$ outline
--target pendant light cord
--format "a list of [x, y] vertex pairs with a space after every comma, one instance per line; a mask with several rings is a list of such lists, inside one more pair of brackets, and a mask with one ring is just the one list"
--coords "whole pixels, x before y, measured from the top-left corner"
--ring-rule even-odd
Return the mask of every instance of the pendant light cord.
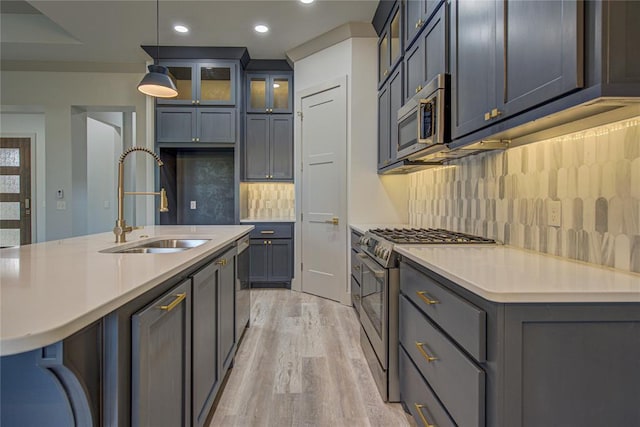
[[160, 49], [159, 44], [159, 0], [155, 0], [157, 1], [156, 14], [156, 18], [157, 42], [156, 44], [157, 48], [156, 60], [155, 63], [158, 64], [159, 62], [159, 53]]

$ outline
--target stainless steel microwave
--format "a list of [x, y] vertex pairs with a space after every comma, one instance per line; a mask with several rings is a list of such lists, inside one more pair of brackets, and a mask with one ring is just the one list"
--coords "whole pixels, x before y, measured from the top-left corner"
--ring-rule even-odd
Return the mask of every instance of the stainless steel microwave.
[[450, 123], [449, 76], [445, 74], [439, 74], [403, 106], [398, 111], [398, 159], [416, 159], [435, 151], [434, 148], [446, 148], [444, 144], [449, 143], [450, 133], [449, 129]]

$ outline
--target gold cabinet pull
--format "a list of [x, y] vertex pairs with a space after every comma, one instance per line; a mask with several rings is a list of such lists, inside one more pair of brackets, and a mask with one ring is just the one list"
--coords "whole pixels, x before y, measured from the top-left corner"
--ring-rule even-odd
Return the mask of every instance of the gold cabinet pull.
[[430, 305], [439, 304], [439, 301], [437, 300], [432, 299], [428, 297], [426, 291], [416, 291], [417, 296], [421, 299], [427, 304]]
[[221, 259], [214, 262], [216, 263], [214, 264], [224, 266], [227, 264], [227, 260], [225, 259]]
[[492, 113], [488, 112], [484, 114], [484, 120], [487, 121], [491, 119], [491, 114]]
[[159, 306], [158, 308], [162, 310], [166, 310], [168, 312], [172, 310], [178, 305], [185, 299], [187, 294], [185, 293], [175, 294], [176, 298], [170, 303], [171, 304]]
[[417, 348], [421, 354], [426, 360], [429, 364], [430, 363], [439, 359], [438, 358], [427, 354], [423, 347], [426, 343], [416, 342], [415, 344]]
[[273, 230], [264, 230], [259, 233], [263, 234], [275, 234], [275, 231]]
[[383, 76], [385, 76], [385, 78], [388, 74], [388, 70], [387, 69], [383, 72]]
[[423, 408], [426, 408], [426, 406], [422, 404], [414, 403], [414, 405], [425, 427], [436, 427], [435, 424], [429, 424], [424, 414], [423, 413]]
[[503, 113], [499, 110], [500, 109], [494, 108], [490, 113], [490, 117], [493, 118], [497, 117]]

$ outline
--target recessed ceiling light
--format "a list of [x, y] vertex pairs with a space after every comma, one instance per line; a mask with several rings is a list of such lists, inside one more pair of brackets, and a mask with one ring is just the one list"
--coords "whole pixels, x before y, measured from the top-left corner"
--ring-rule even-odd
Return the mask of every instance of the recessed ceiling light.
[[309, 4], [314, 2], [314, 0], [300, 0], [300, 2], [305, 4]]
[[183, 25], [175, 25], [174, 28], [175, 31], [179, 33], [187, 33], [189, 32], [189, 28]]
[[265, 25], [256, 25], [254, 28], [255, 31], [261, 33], [265, 33], [269, 31], [269, 28]]

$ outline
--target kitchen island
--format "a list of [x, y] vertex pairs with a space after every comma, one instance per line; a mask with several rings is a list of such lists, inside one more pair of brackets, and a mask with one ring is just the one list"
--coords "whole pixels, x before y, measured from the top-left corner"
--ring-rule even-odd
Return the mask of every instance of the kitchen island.
[[[2, 425], [63, 425], [129, 425], [146, 424], [167, 412], [178, 413], [180, 425], [202, 425], [226, 372], [231, 365], [237, 339], [234, 322], [236, 281], [236, 242], [246, 237], [253, 227], [246, 225], [233, 226], [149, 226], [130, 233], [127, 243], [115, 244], [111, 232], [0, 250], [1, 301], [0, 350], [2, 357]], [[173, 253], [109, 253], [160, 239], [206, 239], [200, 246]], [[153, 369], [162, 370], [166, 365], [174, 368], [178, 400], [170, 402], [172, 390], [155, 396], [155, 403], [149, 399], [149, 392], [158, 390], [163, 384], [154, 381]], [[193, 372], [193, 403], [191, 388], [192, 370], [199, 365], [215, 366], [214, 372]], [[201, 356], [208, 353], [217, 359], [203, 363]], [[174, 360], [162, 360], [163, 354], [178, 358]], [[212, 379], [204, 385], [202, 377]]]
[[439, 425], [491, 426], [588, 425], [640, 425], [640, 275], [502, 245], [433, 245], [418, 247], [403, 246], [396, 249], [402, 258], [400, 265], [400, 375], [401, 399], [415, 417]]

